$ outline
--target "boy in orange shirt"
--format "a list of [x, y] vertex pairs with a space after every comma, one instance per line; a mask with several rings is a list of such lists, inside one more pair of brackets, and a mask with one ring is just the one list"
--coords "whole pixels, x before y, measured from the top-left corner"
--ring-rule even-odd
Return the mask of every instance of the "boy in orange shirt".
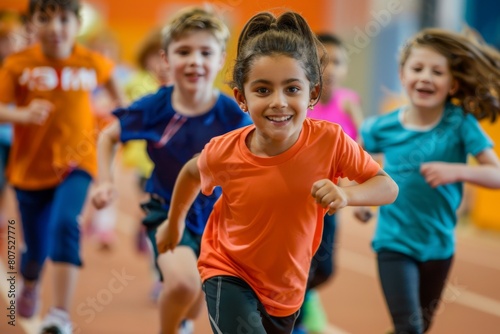
[[[90, 104], [90, 93], [99, 84], [104, 84], [117, 102], [122, 100], [111, 75], [113, 66], [109, 60], [76, 44], [75, 39], [80, 26], [79, 9], [79, 0], [36, 0], [29, 3], [29, 16], [39, 43], [7, 58], [0, 72], [0, 121], [14, 123], [14, 137], [7, 170], [7, 178], [15, 189], [21, 215], [26, 248], [22, 254], [20, 270], [23, 278], [23, 287], [16, 304], [19, 316], [30, 317], [35, 313], [38, 303], [38, 282], [46, 258], [50, 257], [54, 264], [54, 299], [51, 308], [42, 325], [42, 332], [50, 330], [71, 334], [72, 328], [68, 313], [81, 261], [79, 252], [80, 234], [77, 219], [85, 200], [88, 186], [97, 169], [95, 146], [94, 121]], [[16, 108], [9, 108], [8, 104], [13, 102]]]
[[[213, 333], [237, 333], [241, 332], [287, 334], [291, 332], [304, 296], [311, 260], [321, 241], [324, 213], [331, 214], [348, 205], [382, 205], [393, 202], [398, 194], [397, 186], [371, 157], [336, 124], [306, 118], [307, 109], [317, 103], [321, 86], [321, 66], [317, 51], [320, 44], [305, 20], [298, 13], [286, 12], [277, 18], [269, 13], [256, 14], [245, 26], [239, 38], [238, 53], [233, 72], [234, 94], [242, 109], [249, 112], [254, 124], [212, 139], [198, 156], [192, 159], [183, 167], [176, 181], [168, 220], [161, 225], [157, 233], [158, 249], [162, 252], [173, 250], [180, 241], [188, 208], [200, 190], [207, 196], [219, 185], [222, 189], [222, 195], [214, 206], [203, 235], [198, 267], [203, 283]], [[335, 184], [340, 177], [347, 177], [360, 183], [349, 187], [340, 187]]]

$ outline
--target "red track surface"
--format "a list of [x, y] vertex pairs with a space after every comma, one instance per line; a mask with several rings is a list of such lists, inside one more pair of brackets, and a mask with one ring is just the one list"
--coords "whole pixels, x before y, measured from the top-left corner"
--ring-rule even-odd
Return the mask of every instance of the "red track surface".
[[[136, 252], [134, 242], [135, 223], [128, 213], [135, 204], [125, 193], [118, 204], [120, 210], [118, 232], [118, 241], [110, 251], [100, 251], [92, 238], [83, 239], [83, 255], [85, 266], [81, 273], [71, 315], [78, 330], [74, 333], [107, 334], [111, 333], [128, 334], [159, 333], [156, 306], [148, 299], [152, 283], [151, 266], [147, 257]], [[500, 235], [478, 230], [469, 225], [458, 229], [458, 243], [455, 261], [448, 285], [431, 334], [443, 333], [466, 334], [474, 333], [489, 334], [500, 334]], [[374, 223], [365, 226], [354, 221], [348, 211], [344, 211], [339, 230], [337, 277], [319, 292], [321, 296], [329, 318], [339, 333], [382, 334], [391, 326], [377, 280], [374, 255], [369, 246]], [[28, 321], [16, 317], [16, 327], [8, 326], [7, 295], [8, 283], [5, 276], [5, 260], [7, 253], [4, 233], [0, 247], [0, 256], [3, 266], [0, 284], [0, 333], [10, 334], [35, 333], [34, 328], [41, 317]], [[205, 311], [195, 325], [195, 334], [211, 334]], [[43, 305], [41, 315], [46, 311], [51, 290], [50, 281], [46, 279], [43, 283], [42, 295]], [[126, 172], [121, 178], [124, 190], [132, 180]], [[17, 247], [20, 247], [20, 232], [18, 231]], [[8, 210], [12, 217], [16, 216], [14, 210]], [[50, 264], [44, 276], [50, 275]], [[15, 228], [21, 229], [18, 223]]]

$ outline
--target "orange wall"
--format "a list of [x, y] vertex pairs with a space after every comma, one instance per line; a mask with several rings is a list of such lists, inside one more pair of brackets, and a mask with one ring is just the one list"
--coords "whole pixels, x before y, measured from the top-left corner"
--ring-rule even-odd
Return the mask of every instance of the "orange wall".
[[[178, 9], [187, 5], [199, 5], [207, 2], [201, 1], [179, 1], [149, 0], [140, 2], [117, 0], [89, 0], [89, 2], [101, 7], [105, 15], [109, 25], [117, 34], [123, 47], [123, 55], [126, 60], [132, 59], [136, 44], [154, 26], [161, 25], [168, 19], [169, 15], [173, 13]], [[321, 8], [332, 1], [326, 0], [314, 0], [310, 1], [296, 0], [249, 1], [237, 0], [218, 0], [208, 2], [221, 13], [230, 27], [233, 33], [231, 38], [230, 45], [234, 44], [238, 33], [249, 18], [259, 11], [283, 7], [302, 13], [314, 30], [329, 29], [329, 20], [328, 15], [320, 15], [325, 12], [314, 8]]]
[[[360, 0], [349, 2], [338, 0], [214, 0], [207, 1], [195, 0], [144, 0], [136, 1], [114, 0], [86, 0], [99, 10], [110, 29], [115, 33], [122, 48], [122, 54], [124, 59], [129, 62], [133, 61], [134, 56], [137, 45], [152, 28], [163, 24], [173, 12], [182, 7], [189, 5], [200, 5], [207, 3], [219, 10], [233, 32], [229, 47], [231, 57], [231, 47], [237, 39], [238, 34], [246, 21], [257, 12], [266, 10], [277, 11], [287, 9], [299, 12], [303, 15], [315, 31], [333, 30], [335, 13], [340, 10], [349, 16], [349, 22], [353, 25], [359, 24], [366, 18], [371, 0]], [[21, 11], [26, 10], [28, 0], [0, 0], [0, 8], [7, 8]]]
[[[87, 0], [87, 2], [99, 9], [108, 25], [116, 34], [122, 47], [124, 60], [132, 61], [136, 45], [153, 27], [163, 24], [173, 12], [182, 7], [189, 5], [199, 5], [208, 3], [217, 9], [224, 17], [233, 32], [233, 38], [237, 39], [237, 33], [251, 16], [260, 11], [274, 9], [289, 9], [299, 12], [306, 18], [313, 29], [318, 30], [325, 30], [333, 27], [330, 16], [325, 14], [325, 9], [330, 9], [332, 1], [326, 0], [277, 0], [261, 1], [257, 0], [251, 1], [238, 0], [184, 1], [149, 0], [135, 1], [112, 0]], [[28, 0], [0, 0], [0, 8], [8, 8], [22, 11], [27, 9]]]
[[[126, 63], [133, 64], [138, 45], [151, 29], [163, 25], [170, 15], [184, 6], [209, 4], [217, 9], [228, 25], [232, 33], [228, 45], [228, 55], [226, 63], [226, 68], [222, 70], [216, 85], [228, 92], [228, 87], [223, 82], [223, 78], [227, 78], [228, 69], [231, 65], [236, 53], [236, 46], [238, 35], [245, 23], [251, 17], [258, 12], [265, 11], [280, 12], [284, 10], [293, 10], [303, 15], [314, 31], [330, 31], [364, 24], [369, 14], [370, 7], [373, 0], [358, 0], [354, 1], [334, 0], [212, 0], [208, 1], [196, 0], [141, 0], [137, 1], [115, 0], [85, 0], [97, 9], [103, 19], [105, 25], [113, 32], [117, 39], [121, 49], [121, 57]], [[0, 8], [6, 8], [23, 11], [27, 9], [28, 0], [0, 0]], [[337, 23], [334, 18], [338, 18]]]
[[[500, 203], [500, 191], [477, 187], [474, 187], [474, 194], [473, 205], [471, 211], [471, 217], [473, 222], [480, 227], [500, 231], [500, 210], [498, 210], [498, 203]], [[482, 122], [482, 127], [488, 134], [495, 144], [494, 150], [499, 157], [500, 155], [500, 122], [498, 121], [493, 124], [486, 122]]]
[[9, 9], [22, 11], [26, 9], [27, 7], [28, 1], [20, 0], [0, 0], [0, 9]]

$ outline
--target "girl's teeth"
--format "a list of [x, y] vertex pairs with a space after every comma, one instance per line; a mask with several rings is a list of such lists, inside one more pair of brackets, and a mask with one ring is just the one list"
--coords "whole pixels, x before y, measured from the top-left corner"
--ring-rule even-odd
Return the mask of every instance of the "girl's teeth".
[[290, 116], [283, 116], [281, 117], [268, 117], [269, 119], [273, 121], [280, 122], [288, 120]]

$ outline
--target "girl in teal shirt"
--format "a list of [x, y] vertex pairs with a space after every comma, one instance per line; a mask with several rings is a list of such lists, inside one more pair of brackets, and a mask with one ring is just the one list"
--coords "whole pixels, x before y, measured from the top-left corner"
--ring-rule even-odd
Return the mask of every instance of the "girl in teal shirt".
[[[455, 248], [456, 211], [462, 199], [462, 185], [466, 182], [489, 188], [500, 188], [500, 162], [493, 150], [491, 141], [479, 126], [477, 119], [489, 119], [494, 122], [500, 110], [500, 86], [492, 78], [500, 78], [500, 53], [468, 37], [438, 29], [426, 29], [414, 36], [403, 48], [400, 61], [400, 79], [409, 99], [408, 105], [388, 114], [366, 120], [362, 127], [361, 134], [367, 152], [384, 154], [384, 168], [399, 186], [400, 192], [395, 203], [380, 208], [379, 219], [372, 245], [377, 254], [380, 281], [393, 322], [395, 333], [421, 334], [429, 329], [450, 269]], [[478, 165], [472, 166], [466, 164], [466, 159], [469, 154], [476, 158]], [[360, 209], [356, 216], [366, 217]]]

